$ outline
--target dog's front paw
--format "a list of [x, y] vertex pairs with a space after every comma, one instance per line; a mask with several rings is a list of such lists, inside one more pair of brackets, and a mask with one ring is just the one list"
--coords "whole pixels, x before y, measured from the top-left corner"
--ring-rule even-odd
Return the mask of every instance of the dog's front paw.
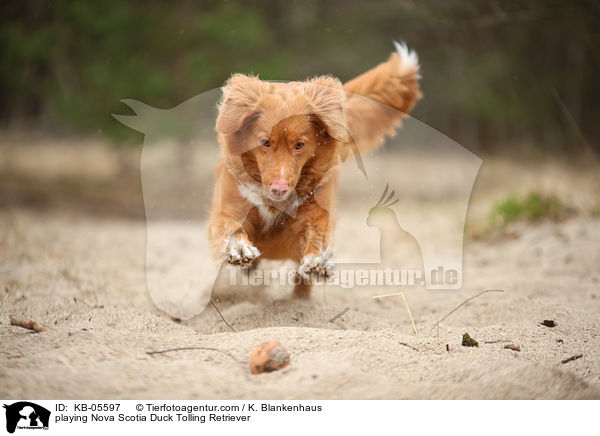
[[311, 276], [315, 276], [327, 278], [332, 275], [335, 264], [331, 259], [333, 255], [333, 249], [328, 249], [319, 254], [312, 254], [304, 256], [304, 257], [298, 271], [301, 276], [308, 278]]
[[225, 261], [230, 264], [245, 267], [250, 266], [261, 253], [248, 239], [244, 233], [238, 233], [228, 238], [225, 256]]

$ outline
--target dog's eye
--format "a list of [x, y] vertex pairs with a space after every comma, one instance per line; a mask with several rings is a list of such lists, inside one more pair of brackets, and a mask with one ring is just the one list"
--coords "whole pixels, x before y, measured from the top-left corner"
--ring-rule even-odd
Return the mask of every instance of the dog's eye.
[[261, 143], [265, 148], [270, 148], [270, 144], [271, 145], [269, 140], [267, 139], [263, 139], [262, 138]]
[[304, 149], [303, 148], [305, 144], [304, 143], [304, 142], [298, 141], [295, 145], [295, 149], [298, 150]]

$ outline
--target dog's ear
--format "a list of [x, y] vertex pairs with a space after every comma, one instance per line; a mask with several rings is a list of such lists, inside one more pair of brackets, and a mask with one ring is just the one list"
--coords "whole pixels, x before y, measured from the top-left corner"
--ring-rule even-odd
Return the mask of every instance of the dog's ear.
[[345, 113], [346, 96], [342, 84], [338, 79], [328, 76], [320, 76], [305, 82], [305, 93], [312, 106], [312, 115], [316, 116], [321, 122], [330, 136], [341, 142], [347, 142], [349, 138]]
[[241, 74], [234, 74], [226, 83], [222, 89], [223, 94], [218, 106], [219, 114], [216, 123], [216, 128], [217, 132], [224, 134], [234, 133], [241, 129], [248, 121], [258, 115], [258, 103], [259, 99], [264, 93], [266, 84], [257, 77], [249, 76]]

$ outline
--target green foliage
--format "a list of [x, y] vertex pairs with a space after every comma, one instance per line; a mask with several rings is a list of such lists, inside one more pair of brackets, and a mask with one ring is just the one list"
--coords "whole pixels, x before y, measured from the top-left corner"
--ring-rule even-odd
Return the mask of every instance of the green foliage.
[[288, 58], [286, 54], [268, 50], [270, 42], [277, 40], [261, 14], [233, 2], [217, 2], [207, 12], [194, 5], [183, 5], [191, 9], [188, 13], [166, 4], [110, 0], [98, 2], [56, 0], [51, 2], [37, 1], [31, 9], [27, 4], [2, 6], [4, 19], [11, 18], [0, 27], [0, 44], [5, 54], [0, 65], [0, 76], [7, 99], [0, 105], [2, 118], [42, 117], [71, 130], [104, 134], [115, 141], [129, 138], [134, 134], [113, 119], [110, 114], [128, 112], [119, 102], [123, 98], [137, 99], [158, 107], [172, 107], [203, 91], [219, 86], [234, 71], [262, 71], [266, 77], [283, 78], [287, 75]]
[[419, 53], [422, 66], [424, 99], [419, 104], [414, 115], [475, 151], [491, 149], [492, 145], [536, 140], [551, 149], [573, 141], [580, 130], [592, 145], [600, 135], [600, 124], [595, 121], [600, 103], [600, 86], [594, 61], [598, 44], [599, 10], [592, 1], [563, 2], [542, 0], [499, 2], [472, 2], [424, 0], [419, 2], [383, 0], [377, 2], [308, 0], [303, 2], [217, 0], [168, 2], [109, 0], [104, 1], [33, 0], [0, 3], [0, 93], [0, 120], [7, 124], [15, 120], [43, 121], [61, 129], [103, 134], [121, 141], [133, 133], [110, 117], [110, 113], [126, 111], [118, 100], [129, 97], [162, 108], [172, 107], [200, 93], [222, 85], [232, 72], [255, 73], [266, 79], [295, 80], [318, 74], [333, 74], [347, 80], [385, 59], [392, 48], [391, 40], [404, 40]]
[[478, 341], [477, 341], [470, 337], [468, 333], [464, 333], [462, 338], [462, 342], [461, 345], [465, 347], [478, 347]]
[[515, 195], [512, 195], [498, 203], [494, 208], [492, 213], [492, 217], [500, 220], [503, 222], [512, 222], [524, 216], [524, 210], [522, 202], [517, 199]]
[[556, 197], [550, 196], [544, 196], [538, 193], [531, 193], [523, 198], [519, 198], [515, 195], [511, 195], [496, 204], [493, 209], [491, 215], [492, 221], [496, 223], [504, 224], [520, 220], [524, 220], [532, 222], [547, 219], [555, 221], [564, 217], [568, 212], [568, 208], [563, 205]]

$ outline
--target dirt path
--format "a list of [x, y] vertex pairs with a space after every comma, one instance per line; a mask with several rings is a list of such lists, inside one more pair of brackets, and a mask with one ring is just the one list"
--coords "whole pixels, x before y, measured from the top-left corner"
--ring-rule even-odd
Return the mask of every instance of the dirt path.
[[[156, 309], [146, 293], [144, 271], [145, 223], [134, 221], [105, 220], [15, 211], [2, 214], [0, 341], [0, 398], [485, 398], [600, 398], [600, 271], [600, 220], [573, 218], [561, 224], [549, 223], [523, 227], [521, 237], [493, 242], [468, 242], [465, 255], [465, 285], [462, 291], [406, 291], [418, 332], [416, 337], [400, 299], [373, 300], [368, 297], [373, 290], [317, 289], [309, 302], [290, 300], [284, 290], [267, 290], [264, 299], [224, 304], [223, 314], [239, 332], [231, 333], [212, 309], [185, 323], [177, 323]], [[292, 364], [282, 371], [253, 377], [248, 368], [219, 353], [204, 351], [182, 351], [153, 357], [145, 351], [181, 346], [209, 346], [226, 350], [245, 361], [254, 345], [269, 339], [279, 339], [291, 352]], [[38, 335], [8, 324], [9, 314], [22, 314], [52, 327], [49, 331]], [[450, 317], [436, 332], [434, 325], [444, 314], [480, 289], [505, 289], [505, 293], [483, 295]], [[480, 342], [478, 349], [460, 346], [464, 331]], [[538, 324], [545, 319], [553, 319], [559, 324], [552, 329]], [[349, 311], [332, 323], [327, 321], [347, 306]], [[563, 364], [561, 360], [580, 353], [582, 358]], [[520, 352], [503, 349], [506, 344], [520, 345]]]
[[[291, 300], [289, 287], [272, 286], [252, 292], [232, 289], [219, 304], [226, 319], [239, 331], [232, 332], [212, 308], [187, 321], [175, 322], [152, 302], [146, 284], [146, 222], [109, 216], [124, 207], [122, 216], [137, 217], [142, 211], [138, 175], [122, 172], [137, 167], [140, 151], [121, 158], [103, 144], [24, 144], [6, 140], [0, 162], [14, 185], [0, 186], [1, 196], [11, 208], [0, 211], [0, 397], [7, 398], [425, 398], [600, 398], [600, 219], [590, 212], [599, 205], [600, 172], [591, 167], [571, 168], [552, 161], [529, 163], [496, 159], [484, 159], [470, 202], [467, 229], [481, 229], [494, 203], [512, 192], [552, 194], [578, 212], [562, 222], [519, 223], [500, 236], [488, 235], [481, 240], [465, 239], [463, 285], [460, 291], [406, 290], [406, 298], [415, 320], [416, 336], [401, 297], [372, 300], [374, 294], [398, 291], [392, 288], [356, 287], [349, 289], [331, 286], [315, 289], [310, 301]], [[386, 179], [369, 178], [378, 192], [389, 181], [400, 198], [397, 214], [402, 223], [423, 222], [427, 231], [419, 236], [419, 244], [440, 241], [464, 227], [455, 201], [464, 181], [460, 163], [437, 155], [391, 160], [385, 157], [375, 163]], [[379, 232], [365, 226], [358, 233], [351, 223], [364, 223], [379, 192], [358, 195], [361, 188], [347, 171], [342, 178], [336, 248], [341, 259], [372, 258], [378, 256]], [[218, 347], [245, 361], [254, 345], [272, 338], [281, 341], [291, 353], [291, 364], [282, 371], [253, 377], [246, 366], [225, 355], [209, 351], [183, 351], [151, 356], [145, 351], [184, 346]], [[208, 186], [216, 156], [216, 147], [195, 157], [187, 173], [198, 178], [179, 180], [176, 188]], [[182, 253], [191, 246], [182, 234], [186, 221], [160, 221], [165, 247], [170, 253]], [[22, 315], [50, 326], [50, 330], [39, 335], [8, 324], [10, 314]], [[160, 264], [160, 276], [165, 278], [165, 292], [185, 271], [175, 256]], [[467, 298], [485, 289], [503, 289], [504, 293], [489, 293], [474, 300], [436, 327], [434, 323]], [[174, 148], [158, 147], [147, 158], [164, 174], [162, 163]], [[461, 337], [466, 332], [480, 343], [478, 348], [461, 347]], [[208, 253], [199, 253], [198, 271], [208, 271]], [[38, 202], [49, 192], [61, 198], [55, 202]], [[405, 244], [397, 242], [390, 256], [400, 256]], [[174, 209], [180, 198], [167, 198], [166, 209]], [[554, 328], [539, 325], [545, 318], [558, 322]], [[172, 193], [158, 178], [160, 195]], [[348, 311], [333, 322], [328, 321], [348, 307]], [[503, 348], [510, 344], [519, 346], [521, 352]], [[564, 359], [580, 354], [584, 357], [564, 363]], [[70, 191], [59, 191], [67, 179]]]

